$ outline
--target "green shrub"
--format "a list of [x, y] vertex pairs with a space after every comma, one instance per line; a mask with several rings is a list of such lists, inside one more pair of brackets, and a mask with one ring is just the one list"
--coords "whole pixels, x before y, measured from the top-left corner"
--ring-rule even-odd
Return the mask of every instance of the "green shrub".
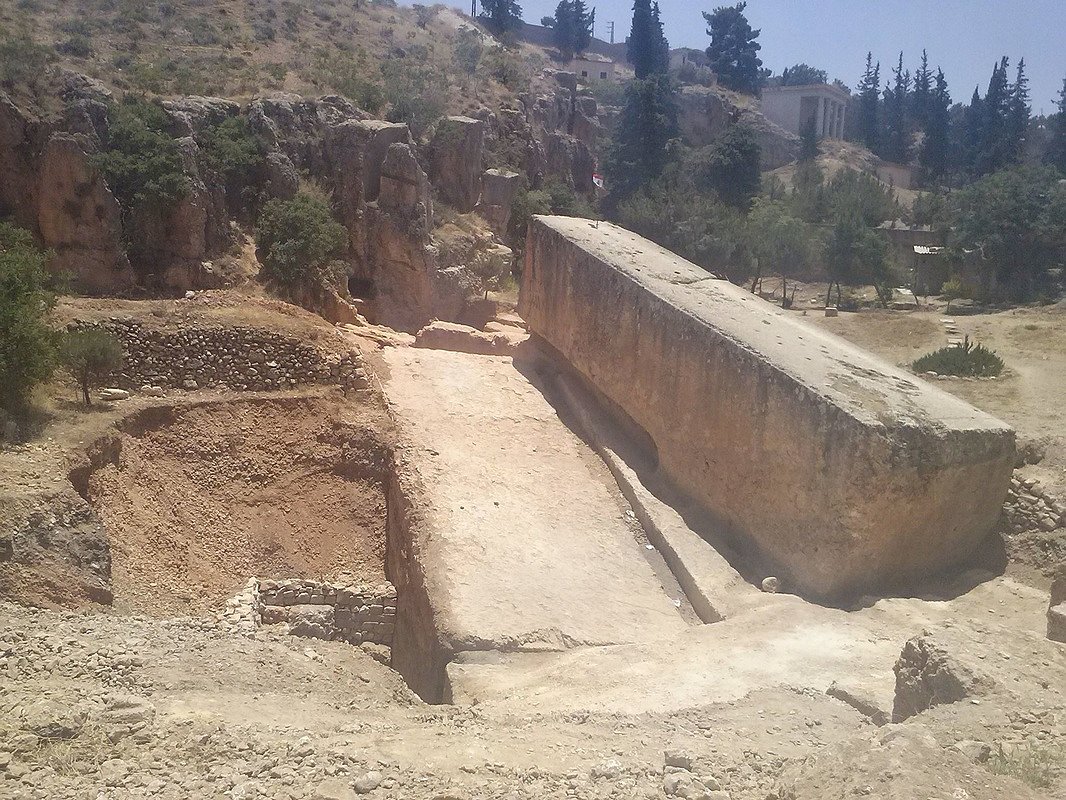
[[0, 83], [8, 84], [25, 83], [34, 84], [43, 75], [55, 56], [52, 50], [36, 43], [26, 34], [7, 36], [0, 33]]
[[531, 79], [531, 72], [528, 66], [516, 55], [502, 48], [497, 47], [488, 51], [482, 58], [481, 66], [491, 78], [513, 92], [518, 93], [528, 91]]
[[423, 65], [410, 63], [405, 59], [387, 59], [380, 67], [383, 83], [384, 96], [389, 106], [387, 117], [389, 121], [407, 123], [416, 138], [421, 136], [429, 126], [443, 115], [446, 105], [446, 97], [440, 74]]
[[470, 28], [464, 28], [457, 34], [454, 50], [454, 58], [457, 65], [462, 72], [472, 75], [476, 72], [481, 61], [484, 50], [481, 36], [477, 31]]
[[126, 213], [142, 205], [149, 205], [164, 209], [170, 207], [183, 195], [187, 184], [177, 143], [165, 132], [167, 118], [161, 106], [142, 100], [127, 98], [120, 104], [111, 107], [108, 114], [109, 128], [104, 150], [93, 159]]
[[263, 144], [249, 129], [246, 119], [242, 117], [230, 117], [218, 125], [205, 129], [199, 137], [207, 166], [224, 180], [228, 186], [249, 184], [253, 181], [257, 170], [262, 166], [265, 158], [265, 149]]
[[999, 375], [1004, 367], [1004, 362], [996, 353], [979, 344], [973, 346], [967, 337], [962, 345], [952, 345], [925, 355], [913, 362], [913, 369], [918, 373], [933, 372], [942, 375], [970, 377], [994, 377]]
[[625, 86], [622, 82], [611, 81], [591, 80], [588, 85], [588, 89], [599, 104], [611, 106], [624, 106], [626, 102]]
[[256, 229], [256, 241], [262, 266], [261, 277], [267, 282], [292, 295], [307, 287], [324, 282], [344, 266], [335, 261], [343, 252], [347, 242], [347, 230], [334, 220], [330, 208], [323, 200], [302, 192], [291, 200], [272, 200], [265, 204]]
[[101, 386], [112, 373], [121, 368], [123, 361], [123, 351], [120, 343], [110, 332], [97, 328], [81, 328], [68, 331], [63, 337], [60, 348], [60, 358], [64, 367], [78, 383], [86, 406], [91, 406], [90, 388]]
[[83, 34], [73, 34], [65, 41], [59, 44], [56, 48], [57, 52], [66, 55], [78, 58], [87, 58], [93, 54], [94, 50], [89, 37]]
[[8, 410], [20, 408], [35, 385], [45, 380], [52, 374], [55, 364], [55, 334], [47, 324], [46, 317], [54, 302], [46, 268], [47, 254], [37, 248], [30, 233], [7, 222], [0, 222], [0, 406]]

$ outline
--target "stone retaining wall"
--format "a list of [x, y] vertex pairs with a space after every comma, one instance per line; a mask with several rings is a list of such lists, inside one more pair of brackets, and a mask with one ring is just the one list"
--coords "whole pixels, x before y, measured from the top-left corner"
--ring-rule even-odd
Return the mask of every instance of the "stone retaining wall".
[[355, 354], [336, 355], [327, 354], [295, 337], [253, 327], [192, 327], [170, 332], [149, 329], [132, 320], [113, 320], [103, 323], [75, 323], [75, 327], [100, 327], [113, 333], [123, 343], [124, 363], [122, 370], [113, 376], [113, 383], [123, 388], [152, 387], [193, 389], [222, 386], [237, 390], [265, 390], [290, 388], [304, 384], [336, 384], [353, 389], [366, 388], [365, 374]]
[[254, 578], [236, 595], [227, 601], [225, 609], [218, 614], [219, 622], [235, 633], [251, 634], [260, 625], [285, 624], [291, 635], [361, 644], [370, 643], [392, 647], [397, 605], [396, 589], [390, 584], [374, 586], [319, 582], [307, 579], [260, 580]]
[[535, 217], [530, 228], [519, 308], [531, 331], [558, 352], [615, 409], [649, 435], [661, 473], [710, 512], [721, 533], [753, 566], [780, 577], [782, 589], [830, 599], [902, 587], [971, 558], [995, 526], [1011, 480], [1015, 435], [1007, 425], [857, 347], [774, 306], [616, 225], [564, 217]]

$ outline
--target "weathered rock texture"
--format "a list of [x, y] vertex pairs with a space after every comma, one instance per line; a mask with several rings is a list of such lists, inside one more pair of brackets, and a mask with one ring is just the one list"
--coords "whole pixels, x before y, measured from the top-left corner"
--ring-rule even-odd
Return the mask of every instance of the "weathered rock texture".
[[367, 384], [365, 372], [355, 356], [350, 354], [330, 357], [297, 338], [268, 330], [243, 326], [190, 328], [163, 331], [145, 328], [132, 320], [115, 320], [104, 324], [83, 325], [79, 327], [102, 327], [114, 334], [122, 344], [124, 360], [122, 370], [111, 377], [112, 382], [121, 387], [136, 388], [144, 385], [191, 389], [219, 386], [240, 390], [263, 390], [280, 389], [315, 383], [335, 384], [354, 389], [365, 388]]
[[536, 217], [530, 229], [519, 309], [532, 330], [560, 353], [597, 390], [648, 433], [657, 449], [660, 470], [713, 514], [727, 537], [746, 555], [782, 579], [783, 588], [828, 598], [904, 584], [968, 559], [994, 526], [1009, 484], [1014, 456], [1014, 433], [1008, 426], [836, 337], [821, 331], [629, 232], [609, 224], [562, 217]]
[[485, 133], [485, 124], [480, 120], [459, 116], [443, 118], [438, 124], [429, 148], [432, 178], [445, 201], [462, 213], [473, 211], [479, 197]]
[[966, 698], [985, 693], [994, 686], [990, 678], [972, 669], [955, 657], [950, 651], [949, 646], [927, 633], [907, 641], [894, 667], [896, 679], [892, 721], [898, 723], [933, 706], [958, 702]]
[[695, 147], [702, 147], [713, 143], [733, 124], [745, 124], [753, 128], [760, 145], [760, 169], [771, 170], [794, 161], [799, 154], [799, 137], [771, 122], [755, 109], [743, 108], [735, 104], [728, 95], [717, 89], [699, 86], [685, 86], [679, 94], [679, 121], [683, 137], [688, 144]]
[[1061, 567], [1051, 587], [1049, 605], [1047, 614], [1048, 620], [1047, 635], [1050, 640], [1066, 643], [1066, 567]]

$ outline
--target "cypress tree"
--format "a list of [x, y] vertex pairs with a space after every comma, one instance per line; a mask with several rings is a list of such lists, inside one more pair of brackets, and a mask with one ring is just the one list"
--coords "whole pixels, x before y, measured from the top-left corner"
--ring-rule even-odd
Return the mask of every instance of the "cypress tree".
[[919, 156], [919, 162], [925, 184], [935, 184], [943, 181], [948, 171], [950, 150], [949, 136], [950, 130], [950, 109], [951, 100], [943, 70], [938, 68], [933, 89], [926, 101], [925, 111], [924, 136]]
[[589, 12], [583, 0], [561, 0], [557, 6], [553, 22], [553, 42], [564, 58], [568, 60], [585, 49], [591, 40], [595, 11]]
[[980, 137], [973, 169], [977, 175], [982, 175], [1000, 170], [1009, 163], [1012, 153], [1009, 124], [1011, 96], [1011, 90], [1007, 77], [1008, 58], [1004, 56], [994, 68], [982, 106], [982, 120]]
[[933, 77], [929, 66], [927, 52], [923, 49], [920, 65], [914, 76], [912, 103], [912, 109], [914, 117], [919, 124], [924, 126], [927, 121], [926, 117], [933, 92]]
[[859, 139], [869, 150], [875, 150], [879, 147], [880, 135], [878, 113], [880, 86], [880, 67], [879, 63], [875, 66], [872, 61], [872, 53], [868, 52], [865, 70], [859, 84]]
[[885, 158], [896, 163], [906, 163], [909, 158], [909, 136], [906, 115], [906, 103], [909, 92], [909, 76], [905, 75], [903, 67], [903, 53], [901, 51], [898, 66], [893, 70], [894, 84], [890, 90], [887, 86], [884, 95], [885, 101], [885, 124], [886, 128], [883, 153]]
[[712, 13], [702, 12], [708, 25], [707, 33], [711, 38], [711, 45], [706, 49], [710, 67], [718, 77], [719, 83], [730, 89], [747, 94], [758, 95], [762, 81], [761, 69], [762, 62], [758, 55], [761, 45], [756, 41], [761, 31], [752, 29], [744, 14], [747, 2], [739, 2], [734, 6], [717, 7]]
[[658, 2], [653, 2], [651, 18], [651, 37], [654, 54], [653, 65], [653, 71], [665, 73], [669, 71], [669, 43], [665, 36]]
[[654, 72], [655, 60], [655, 52], [652, 42], [652, 15], [651, 0], [635, 0], [633, 8], [633, 15], [630, 35], [627, 41], [627, 59], [633, 67], [637, 80], [642, 80]]
[[625, 89], [626, 102], [615, 130], [615, 137], [608, 149], [605, 170], [609, 193], [606, 204], [610, 210], [635, 191], [651, 182], [661, 174], [668, 160], [667, 144], [679, 135], [678, 114], [672, 83], [666, 73], [657, 73], [643, 79], [632, 81]]
[[522, 21], [522, 9], [517, 0], [481, 0], [482, 12], [480, 16], [486, 26], [498, 36], [516, 29]]
[[1057, 167], [1061, 174], [1066, 178], [1066, 78], [1063, 78], [1063, 88], [1059, 92], [1058, 113], [1052, 117], [1050, 124], [1052, 135], [1045, 158], [1047, 162]]
[[1028, 79], [1025, 73], [1025, 61], [1023, 57], [1018, 63], [1015, 82], [1011, 88], [1009, 101], [1008, 122], [1007, 128], [1009, 156], [1012, 161], [1019, 162], [1023, 159], [1030, 118]]
[[962, 137], [961, 135], [962, 146], [961, 161], [965, 170], [971, 174], [975, 171], [981, 147], [985, 114], [984, 109], [984, 104], [977, 87], [975, 87], [971, 100], [964, 112]]

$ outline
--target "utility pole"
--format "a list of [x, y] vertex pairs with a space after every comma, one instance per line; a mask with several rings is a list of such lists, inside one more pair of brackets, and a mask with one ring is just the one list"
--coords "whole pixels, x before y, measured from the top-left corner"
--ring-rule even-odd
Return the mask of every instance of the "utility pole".
[[609, 42], [614, 45], [615, 39], [615, 21], [611, 21], [607, 23], [607, 27], [609, 34]]
[[472, 18], [476, 19], [477, 15], [477, 0], [472, 0], [471, 13]]

